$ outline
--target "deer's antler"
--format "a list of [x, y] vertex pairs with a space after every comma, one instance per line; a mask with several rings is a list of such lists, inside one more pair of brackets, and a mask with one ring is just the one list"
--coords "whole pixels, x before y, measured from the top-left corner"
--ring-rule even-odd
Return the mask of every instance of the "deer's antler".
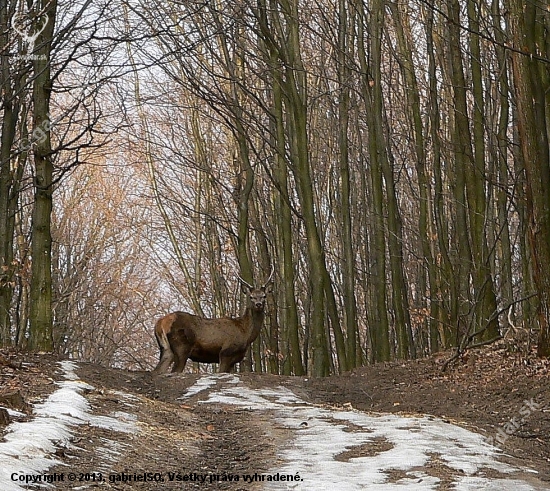
[[252, 290], [255, 288], [247, 282], [238, 275], [237, 276], [241, 283], [248, 287], [251, 291]]
[[270, 274], [267, 280], [262, 287], [262, 289], [264, 289], [269, 285], [272, 280], [272, 279], [274, 272], [274, 268], [272, 265], [272, 269]]

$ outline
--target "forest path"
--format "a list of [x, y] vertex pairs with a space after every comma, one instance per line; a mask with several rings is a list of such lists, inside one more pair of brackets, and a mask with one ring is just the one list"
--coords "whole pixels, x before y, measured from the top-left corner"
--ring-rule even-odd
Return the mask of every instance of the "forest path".
[[164, 376], [154, 380], [145, 372], [114, 371], [92, 365], [60, 362], [56, 376], [56, 386], [44, 403], [35, 406], [33, 418], [12, 424], [6, 431], [7, 441], [0, 443], [0, 486], [2, 490], [36, 489], [34, 485], [23, 481], [47, 475], [59, 490], [114, 489], [200, 489], [259, 490], [263, 489], [332, 490], [502, 490], [527, 491], [550, 489], [522, 464], [502, 456], [501, 452], [485, 443], [481, 435], [436, 417], [408, 414], [386, 414], [358, 411], [347, 405], [336, 407], [310, 402], [298, 379], [271, 376], [257, 377], [229, 374]]

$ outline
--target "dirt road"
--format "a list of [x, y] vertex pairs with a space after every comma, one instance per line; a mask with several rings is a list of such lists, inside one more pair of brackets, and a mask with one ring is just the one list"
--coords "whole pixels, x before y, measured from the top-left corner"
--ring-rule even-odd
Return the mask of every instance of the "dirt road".
[[[152, 378], [149, 373], [107, 369], [96, 365], [61, 362], [38, 356], [20, 367], [14, 362], [2, 372], [3, 379], [19, 389], [33, 405], [13, 415], [11, 425], [5, 428], [5, 441], [0, 444], [1, 490], [38, 489], [38, 478], [51, 480], [55, 489], [142, 489], [146, 490], [197, 489], [259, 490], [264, 489], [333, 490], [407, 490], [487, 489], [525, 491], [550, 489], [547, 452], [548, 394], [543, 377], [528, 376], [524, 387], [517, 379], [514, 387], [486, 387], [468, 391], [462, 387], [460, 369], [440, 380], [425, 376], [435, 367], [429, 363], [382, 365], [325, 380], [250, 374], [228, 375], [189, 374]], [[505, 423], [516, 416], [525, 419], [519, 429], [509, 434]], [[500, 393], [510, 406], [490, 406]], [[490, 437], [501, 449], [488, 445]], [[433, 409], [439, 396], [439, 413]], [[468, 372], [469, 379], [475, 379], [475, 372]], [[441, 399], [445, 388], [450, 397]], [[463, 401], [453, 405], [454, 396]], [[27, 439], [36, 444], [21, 445]]]

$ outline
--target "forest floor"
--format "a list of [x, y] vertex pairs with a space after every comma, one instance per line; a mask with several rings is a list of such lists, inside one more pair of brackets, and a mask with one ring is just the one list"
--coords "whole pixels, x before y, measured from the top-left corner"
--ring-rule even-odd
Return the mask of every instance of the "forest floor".
[[[317, 420], [337, 422], [328, 429], [321, 426], [312, 450], [298, 450], [298, 454], [324, 452], [339, 444], [334, 428], [342, 428], [348, 442], [333, 460], [358, 464], [357, 458], [381, 455], [394, 445], [377, 430], [360, 428], [363, 415], [380, 414], [414, 419], [416, 432], [429, 418], [479, 434], [500, 448], [498, 460], [517, 469], [510, 475], [528, 487], [515, 486], [508, 489], [550, 489], [550, 361], [538, 359], [531, 353], [510, 352], [503, 343], [472, 351], [442, 372], [443, 363], [452, 353], [413, 361], [385, 363], [322, 379], [251, 374], [225, 375], [183, 374], [153, 378], [150, 373], [112, 369], [86, 363], [74, 363], [74, 372], [83, 383], [80, 389], [96, 420], [79, 425], [63, 438], [55, 439], [51, 463], [35, 472], [58, 476], [54, 489], [188, 489], [209, 488], [234, 490], [285, 489], [334, 489], [326, 476], [312, 487], [304, 485], [316, 467], [307, 463], [288, 463], [280, 449], [288, 448], [298, 431], [312, 432]], [[60, 360], [50, 355], [0, 350], [0, 406], [10, 410], [9, 420], [0, 425], [0, 468], [2, 464], [2, 441], [18, 423], [32, 420], [38, 407], [62, 384], [63, 372]], [[427, 463], [405, 470], [386, 466], [386, 483], [378, 487], [355, 484], [340, 489], [395, 489], [417, 478], [411, 489], [494, 489], [477, 485], [475, 479], [502, 479], [505, 473], [490, 465], [475, 469], [465, 464], [463, 469], [438, 457], [438, 445], [424, 452], [430, 455]], [[301, 473], [302, 482], [273, 482], [271, 487], [258, 481], [261, 474], [277, 481], [275, 469], [284, 469], [285, 474]], [[20, 480], [33, 471], [23, 467], [6, 477], [12, 481], [13, 489], [39, 489]], [[293, 421], [281, 410], [283, 402], [298, 412], [306, 406], [316, 411], [312, 417], [299, 412]], [[363, 482], [375, 482], [379, 477], [363, 475]], [[229, 476], [240, 476], [240, 482], [231, 482]], [[318, 472], [331, 471], [327, 466]]]

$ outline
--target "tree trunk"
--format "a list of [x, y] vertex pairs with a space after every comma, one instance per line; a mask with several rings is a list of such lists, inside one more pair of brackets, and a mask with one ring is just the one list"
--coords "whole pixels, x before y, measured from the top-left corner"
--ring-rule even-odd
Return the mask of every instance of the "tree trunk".
[[349, 101], [350, 97], [348, 57], [350, 56], [348, 46], [348, 14], [345, 0], [339, 0], [339, 9], [338, 53], [339, 101], [338, 107], [339, 115], [339, 128], [338, 132], [340, 169], [342, 218], [342, 232], [341, 239], [343, 254], [342, 262], [343, 276], [343, 297], [347, 338], [347, 355], [348, 369], [354, 368], [357, 364], [357, 340], [358, 334], [356, 292], [355, 279], [356, 279], [354, 241], [352, 230], [350, 173], [348, 135], [350, 106]]
[[[39, 12], [44, 12], [47, 17], [46, 26], [36, 41], [33, 62], [34, 79], [33, 88], [33, 134], [36, 138], [34, 149], [35, 176], [34, 181], [35, 198], [32, 221], [32, 279], [30, 295], [30, 321], [29, 348], [33, 350], [51, 351], [53, 347], [52, 276], [51, 266], [52, 256], [51, 219], [53, 187], [53, 175], [52, 152], [50, 136], [50, 119], [49, 114], [52, 85], [50, 74], [51, 50], [57, 6], [57, 0], [43, 0], [35, 2]], [[37, 22], [44, 18], [40, 17]]]
[[278, 233], [280, 245], [280, 263], [279, 267], [283, 281], [282, 285], [283, 289], [285, 327], [288, 351], [289, 363], [284, 370], [285, 374], [305, 375], [305, 371], [302, 361], [299, 334], [299, 322], [296, 302], [295, 281], [294, 260], [292, 246], [292, 213], [289, 200], [288, 181], [288, 169], [285, 159], [285, 137], [280, 74], [278, 70], [273, 70], [273, 110], [275, 130], [275, 176], [279, 190], [276, 201], [276, 205], [278, 220]]
[[[434, 259], [432, 266], [438, 289], [431, 289], [431, 301], [437, 304], [435, 323], [430, 330], [430, 345], [432, 352], [437, 350], [440, 344], [445, 348], [450, 346], [455, 342], [456, 336], [454, 332], [457, 326], [456, 307], [458, 303], [458, 294], [455, 282], [453, 278], [454, 270], [449, 252], [449, 232], [448, 215], [445, 211], [444, 200], [444, 178], [442, 166], [441, 117], [439, 98], [437, 66], [437, 52], [441, 52], [441, 46], [434, 41], [440, 37], [433, 32], [438, 28], [435, 24], [434, 10], [428, 5], [424, 10], [426, 17], [426, 29], [429, 87], [428, 110], [430, 137], [432, 143], [433, 177], [434, 186], [433, 209], [437, 247], [433, 244], [434, 251], [433, 255]], [[434, 260], [439, 256], [441, 258], [437, 267]]]
[[508, 130], [510, 111], [509, 94], [510, 90], [509, 83], [508, 61], [504, 46], [505, 40], [501, 29], [502, 17], [499, 0], [493, 0], [492, 4], [493, 30], [498, 46], [495, 47], [498, 64], [498, 88], [500, 112], [497, 125], [496, 138], [497, 139], [494, 158], [498, 177], [497, 206], [498, 225], [497, 238], [499, 246], [497, 250], [501, 265], [501, 275], [500, 287], [502, 294], [501, 302], [505, 305], [511, 304], [514, 298], [513, 287], [512, 258], [512, 245], [510, 241], [508, 189], [510, 180], [508, 166]]
[[472, 248], [472, 254], [474, 269], [474, 285], [476, 305], [476, 330], [480, 332], [480, 338], [484, 340], [490, 340], [495, 338], [499, 335], [496, 298], [491, 270], [491, 264], [485, 223], [488, 217], [487, 200], [485, 193], [485, 187], [487, 180], [485, 165], [485, 127], [483, 85], [481, 66], [481, 55], [479, 35], [480, 27], [480, 8], [476, 0], [468, 0], [468, 13], [470, 32], [470, 46], [471, 54], [470, 59], [474, 102], [473, 107], [473, 136], [474, 152], [473, 159], [469, 159], [466, 180]]
[[285, 86], [291, 120], [291, 129], [293, 136], [290, 141], [294, 163], [293, 167], [297, 184], [307, 241], [311, 294], [311, 330], [313, 355], [312, 364], [312, 375], [317, 376], [325, 376], [329, 374], [329, 354], [327, 348], [327, 339], [325, 323], [325, 283], [326, 279], [324, 261], [324, 252], [316, 221], [313, 185], [310, 168], [307, 132], [307, 87], [305, 74], [301, 61], [298, 28], [298, 3], [294, 1], [287, 4], [287, 20], [289, 31], [287, 50], [288, 55]]
[[[13, 156], [12, 152], [20, 110], [19, 95], [22, 91], [20, 74], [13, 72], [13, 68], [19, 64], [12, 64], [7, 49], [2, 51], [0, 61], [0, 89], [2, 93], [2, 129], [0, 141], [0, 346], [7, 346], [12, 344], [11, 320], [10, 312], [15, 282], [14, 274], [15, 270], [13, 262], [15, 215], [18, 200], [18, 177], [24, 160]], [[8, 10], [8, 2], [0, 2], [0, 46], [8, 46], [9, 42], [11, 14]], [[17, 170], [12, 169], [12, 162], [17, 162]], [[26, 156], [26, 148], [19, 148], [23, 155]]]
[[550, 271], [548, 267], [550, 263], [550, 154], [548, 134], [548, 121], [550, 116], [545, 93], [549, 91], [548, 81], [543, 72], [548, 69], [545, 63], [536, 59], [540, 49], [546, 45], [543, 38], [544, 12], [541, 3], [534, 0], [526, 1], [510, 0], [511, 26], [515, 51], [512, 55], [512, 62], [518, 119], [519, 139], [526, 171], [526, 187], [528, 234], [533, 263], [533, 274], [538, 296], [538, 321], [539, 327], [538, 356], [550, 356]]
[[[373, 361], [388, 361], [390, 357], [389, 325], [387, 303], [386, 268], [386, 246], [384, 216], [384, 206], [381, 157], [385, 154], [385, 145], [382, 133], [382, 126], [376, 123], [376, 109], [381, 103], [381, 83], [380, 74], [381, 44], [384, 13], [384, 0], [376, 0], [372, 5], [372, 17], [368, 24], [371, 37], [370, 53], [367, 52], [364, 42], [367, 21], [363, 3], [357, 1], [358, 17], [358, 53], [363, 76], [362, 85], [368, 128], [369, 181], [372, 198], [371, 241], [369, 270], [370, 274], [369, 290], [373, 309], [369, 317], [369, 329], [371, 341]], [[370, 55], [373, 74], [367, 61]]]
[[[407, 88], [407, 99], [409, 110], [408, 114], [414, 134], [415, 164], [418, 182], [419, 201], [419, 233], [423, 258], [422, 264], [421, 279], [417, 287], [421, 311], [426, 308], [426, 296], [429, 300], [429, 317], [428, 321], [429, 345], [432, 352], [438, 351], [439, 345], [438, 324], [440, 316], [439, 310], [440, 304], [438, 299], [440, 293], [432, 250], [432, 242], [430, 238], [433, 232], [432, 219], [430, 215], [431, 189], [431, 184], [426, 171], [426, 153], [422, 117], [422, 112], [418, 82], [416, 77], [412, 54], [412, 34], [409, 19], [409, 13], [405, 10], [406, 6], [391, 3], [391, 7], [395, 21], [398, 45], [402, 60], [402, 71]], [[426, 279], [425, 269], [427, 271], [428, 285]]]

